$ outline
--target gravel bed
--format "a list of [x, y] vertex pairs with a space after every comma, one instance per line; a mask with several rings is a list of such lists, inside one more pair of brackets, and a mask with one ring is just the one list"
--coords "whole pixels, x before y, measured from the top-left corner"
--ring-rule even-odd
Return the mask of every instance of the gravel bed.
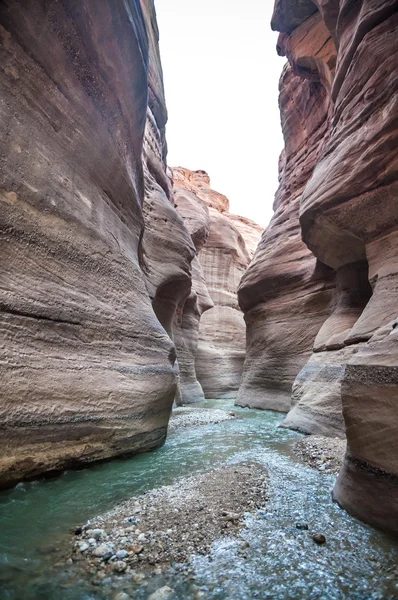
[[293, 449], [301, 462], [314, 468], [322, 472], [338, 474], [344, 457], [346, 446], [346, 440], [339, 438], [314, 435], [304, 437], [293, 445]]
[[175, 408], [172, 412], [169, 423], [168, 432], [169, 434], [183, 427], [196, 426], [214, 424], [224, 421], [230, 420], [237, 417], [237, 414], [233, 412], [228, 413], [221, 409], [211, 409], [198, 407], [184, 406]]
[[[173, 485], [165, 486], [151, 491], [143, 495], [132, 498], [75, 530], [70, 559], [94, 577], [94, 584], [105, 578], [133, 574], [136, 570], [155, 569], [160, 573], [170, 567], [183, 563], [189, 564], [193, 555], [209, 553], [213, 541], [223, 536], [237, 535], [244, 526], [243, 519], [245, 512], [255, 512], [257, 508], [263, 507], [267, 500], [267, 476], [263, 466], [256, 463], [241, 463], [179, 480]], [[242, 540], [242, 552], [248, 544]]]

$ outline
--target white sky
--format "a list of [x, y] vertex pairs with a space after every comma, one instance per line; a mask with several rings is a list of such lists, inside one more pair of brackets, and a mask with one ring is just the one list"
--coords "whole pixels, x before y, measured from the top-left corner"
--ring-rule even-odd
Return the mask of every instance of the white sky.
[[193, 170], [202, 169], [209, 173], [213, 188], [229, 197], [232, 212], [248, 217], [265, 226], [272, 215], [273, 198], [278, 184], [277, 177], [278, 156], [283, 146], [278, 105], [278, 81], [285, 60], [276, 55], [277, 34], [269, 28], [274, 0], [155, 0], [160, 32], [160, 46], [164, 75], [169, 122], [167, 127], [168, 161], [169, 166], [183, 166]]

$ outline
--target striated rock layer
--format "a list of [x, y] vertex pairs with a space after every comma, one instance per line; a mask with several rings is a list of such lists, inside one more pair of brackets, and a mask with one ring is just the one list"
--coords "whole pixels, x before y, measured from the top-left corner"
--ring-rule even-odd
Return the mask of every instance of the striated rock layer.
[[[272, 27], [281, 32], [277, 50], [289, 60], [281, 81], [281, 110], [286, 146], [281, 163], [281, 182], [276, 201], [276, 213], [240, 286], [239, 296], [248, 324], [248, 352], [239, 401], [250, 405], [252, 390], [255, 404], [271, 407], [275, 384], [269, 381], [276, 368], [270, 349], [280, 348], [278, 387], [284, 379], [291, 378], [295, 369], [285, 370], [284, 365], [295, 352], [302, 368], [293, 385], [292, 408], [285, 420], [284, 426], [327, 435], [347, 435], [347, 452], [334, 492], [335, 499], [353, 514], [379, 527], [398, 533], [398, 366], [396, 322], [398, 293], [398, 120], [398, 69], [396, 58], [398, 47], [398, 3], [393, 0], [314, 0], [276, 0]], [[313, 312], [309, 299], [318, 297], [307, 283], [312, 280], [303, 266], [312, 262], [320, 269], [324, 295]], [[273, 288], [276, 305], [291, 328], [275, 329], [273, 310], [264, 311]], [[295, 284], [297, 306], [286, 301], [286, 273]], [[294, 230], [305, 243], [302, 256], [296, 256], [289, 244], [294, 243]], [[303, 125], [303, 134], [297, 126], [293, 138], [297, 146], [292, 154], [289, 135], [296, 120]], [[294, 322], [298, 305], [303, 306], [303, 320], [307, 320], [308, 328]], [[287, 245], [281, 261], [274, 250], [278, 243]], [[295, 213], [288, 209], [297, 194]], [[274, 239], [279, 217], [281, 224], [279, 236]], [[314, 353], [305, 364], [311, 345]], [[277, 399], [278, 408], [288, 407]]]
[[[228, 213], [229, 202], [226, 197], [211, 189], [209, 176], [203, 171], [191, 171], [180, 167], [173, 170], [174, 181], [176, 188], [176, 203], [180, 212], [185, 213], [186, 209], [182, 202], [183, 198], [186, 205], [188, 198], [199, 203], [199, 211], [205, 205], [209, 219], [206, 225], [205, 244], [200, 244], [198, 257], [205, 284], [211, 301], [210, 306], [207, 298], [205, 303], [206, 313], [202, 308], [199, 328], [199, 339], [195, 341], [195, 366], [198, 379], [207, 398], [235, 398], [239, 386], [245, 353], [245, 328], [242, 314], [238, 305], [236, 294], [239, 282], [249, 262], [261, 234], [261, 228], [250, 220]], [[193, 287], [198, 286], [198, 280], [193, 272]]]
[[[207, 205], [194, 194], [183, 187], [174, 185], [174, 196], [175, 206], [182, 218], [195, 246], [196, 255], [192, 262], [192, 283], [190, 295], [186, 300], [182, 309], [179, 313], [179, 336], [176, 342], [177, 347], [180, 379], [179, 384], [180, 392], [176, 400], [178, 405], [200, 402], [205, 399], [204, 392], [196, 376], [195, 356], [197, 351], [199, 336], [199, 324], [202, 314], [214, 306], [209, 294], [200, 262], [197, 256], [208, 239], [210, 223], [209, 211]], [[175, 184], [179, 183], [176, 178]]]
[[240, 305], [245, 314], [247, 330], [247, 351], [242, 380], [237, 399], [237, 405], [285, 411], [290, 408], [292, 384], [297, 374], [309, 358], [314, 339], [320, 327], [329, 314], [333, 300], [334, 279], [333, 271], [315, 259], [302, 240], [299, 219], [300, 199], [305, 186], [315, 167], [327, 129], [330, 102], [325, 88], [316, 81], [304, 81], [288, 66], [284, 69], [280, 82], [280, 106], [285, 148], [280, 159], [280, 185], [275, 198], [273, 218], [263, 235], [252, 262], [242, 279], [238, 292]]
[[166, 174], [164, 131], [166, 116], [153, 1], [101, 2], [101, 11], [94, 0], [43, 3], [6, 0], [0, 6], [1, 142], [0, 209], [0, 381], [0, 487], [8, 486], [21, 479], [126, 453], [150, 449], [163, 442], [178, 381], [173, 324], [191, 291], [191, 262], [195, 255], [194, 244], [171, 200], [171, 184]]

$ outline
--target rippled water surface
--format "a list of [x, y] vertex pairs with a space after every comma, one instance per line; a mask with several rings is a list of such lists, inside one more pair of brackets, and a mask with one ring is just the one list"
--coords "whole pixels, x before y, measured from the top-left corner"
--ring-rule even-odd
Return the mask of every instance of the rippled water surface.
[[[69, 574], [60, 548], [72, 527], [110, 508], [117, 502], [159, 486], [172, 483], [179, 477], [214, 468], [223, 464], [255, 459], [265, 465], [270, 475], [270, 499], [265, 509], [247, 517], [243, 536], [251, 545], [243, 554], [238, 541], [226, 539], [215, 543], [211, 556], [194, 559], [196, 592], [179, 574], [169, 579], [155, 575], [146, 587], [134, 590], [134, 598], [145, 599], [153, 589], [166, 584], [175, 590], [174, 599], [192, 599], [202, 592], [201, 598], [242, 600], [251, 599], [341, 599], [376, 600], [398, 598], [395, 566], [398, 562], [398, 544], [386, 536], [352, 518], [332, 503], [330, 494], [335, 477], [317, 472], [296, 462], [291, 452], [291, 443], [300, 435], [276, 427], [282, 416], [276, 413], [233, 408], [242, 418], [213, 425], [180, 429], [171, 435], [164, 446], [157, 451], [122, 460], [117, 460], [76, 472], [66, 472], [57, 479], [19, 485], [11, 491], [0, 493], [0, 600], [102, 600], [125, 588], [122, 580], [112, 593], [91, 586], [88, 580], [74, 580]], [[327, 545], [316, 546], [306, 531], [297, 530], [294, 524], [299, 521], [309, 523], [310, 531], [325, 534]], [[207, 402], [206, 406], [232, 410], [231, 402]]]

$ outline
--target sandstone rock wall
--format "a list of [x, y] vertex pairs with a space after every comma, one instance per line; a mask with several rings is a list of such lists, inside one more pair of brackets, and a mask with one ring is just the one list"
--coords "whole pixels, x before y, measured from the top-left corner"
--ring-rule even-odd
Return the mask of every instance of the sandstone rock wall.
[[318, 80], [304, 80], [290, 66], [286, 66], [280, 80], [280, 108], [285, 147], [280, 159], [280, 185], [275, 198], [274, 208], [275, 212], [270, 224], [263, 235], [253, 260], [243, 277], [239, 289], [239, 303], [244, 311], [247, 329], [247, 352], [237, 405], [285, 411], [290, 408], [293, 381], [310, 356], [314, 339], [320, 327], [329, 314], [333, 303], [334, 276], [332, 270], [318, 262], [302, 241], [299, 220], [300, 199], [306, 184], [314, 169], [327, 131], [330, 102], [327, 90]]
[[90, 0], [41, 3], [7, 0], [0, 5], [0, 77], [1, 81], [0, 156], [0, 257], [0, 381], [0, 486], [8, 486], [21, 479], [118, 455], [151, 448], [163, 443], [178, 378], [175, 347], [166, 332], [173, 336], [173, 323], [191, 290], [190, 262], [195, 255], [194, 245], [171, 201], [171, 185], [166, 173], [164, 131], [166, 117], [153, 1], [100, 2]]
[[199, 206], [205, 205], [209, 219], [206, 225], [205, 242], [201, 244], [198, 255], [201, 270], [211, 303], [206, 300], [206, 313], [202, 308], [199, 329], [199, 339], [195, 341], [195, 363], [197, 376], [207, 398], [235, 398], [239, 385], [245, 353], [245, 328], [242, 314], [238, 306], [236, 294], [239, 282], [248, 265], [261, 234], [261, 228], [250, 220], [228, 213], [229, 202], [226, 197], [211, 189], [209, 176], [203, 171], [194, 172], [181, 168], [173, 169], [178, 210], [186, 211], [182, 204], [182, 198], [190, 198], [199, 202]]
[[209, 294], [200, 262], [197, 256], [206, 242], [209, 234], [210, 220], [208, 206], [194, 194], [183, 187], [178, 187], [178, 179], [175, 175], [174, 197], [176, 210], [182, 217], [187, 229], [190, 234], [195, 247], [196, 255], [192, 263], [192, 282], [191, 293], [185, 302], [182, 310], [179, 314], [179, 336], [177, 344], [177, 348], [180, 378], [180, 392], [176, 401], [179, 405], [199, 402], [204, 400], [204, 392], [196, 376], [195, 356], [197, 351], [199, 336], [199, 325], [202, 314], [214, 306]]
[[[239, 298], [248, 322], [248, 352], [239, 401], [250, 403], [250, 392], [257, 389], [262, 398], [274, 395], [274, 386], [267, 381], [276, 366], [268, 352], [269, 347], [281, 347], [280, 362], [295, 351], [304, 365], [293, 385], [292, 408], [283, 425], [311, 432], [347, 436], [346, 458], [334, 491], [335, 500], [355, 515], [373, 524], [396, 533], [398, 520], [398, 365], [396, 324], [398, 292], [398, 218], [397, 191], [398, 156], [397, 87], [398, 2], [391, 0], [305, 0], [276, 0], [272, 27], [281, 32], [277, 49], [290, 60], [281, 81], [281, 111], [286, 145], [281, 168], [282, 178], [276, 201], [276, 213], [241, 284]], [[318, 319], [303, 348], [299, 324], [292, 332], [284, 328], [293, 344], [284, 348], [282, 331], [274, 330], [272, 311], [263, 316], [264, 290], [275, 285], [275, 302], [288, 322], [298, 311], [293, 305], [285, 304], [287, 262], [309, 328]], [[293, 265], [294, 254], [284, 252], [285, 261], [270, 260], [276, 244], [273, 234], [277, 224], [278, 210], [282, 212], [279, 241], [288, 243], [292, 222], [304, 242], [303, 257]], [[302, 265], [316, 261], [322, 272], [321, 280], [328, 294], [313, 312], [305, 306], [309, 299], [308, 276]], [[289, 151], [288, 125], [293, 123], [292, 106], [298, 106], [299, 120], [305, 123], [305, 135], [296, 135], [297, 147], [293, 155]], [[282, 190], [286, 207], [297, 191], [296, 211], [290, 222], [287, 209], [281, 211], [279, 199]], [[302, 156], [316, 153], [307, 172], [302, 166]], [[289, 157], [292, 162], [290, 188], [284, 188]], [[319, 91], [310, 99], [304, 95], [310, 85]], [[305, 365], [303, 360], [312, 346], [313, 354]], [[257, 331], [262, 328], [270, 334], [264, 337]], [[291, 86], [292, 76], [296, 77], [296, 89]], [[317, 114], [319, 126], [311, 128]], [[283, 380], [284, 372], [282, 365], [279, 379]], [[296, 183], [303, 176], [301, 189]]]

